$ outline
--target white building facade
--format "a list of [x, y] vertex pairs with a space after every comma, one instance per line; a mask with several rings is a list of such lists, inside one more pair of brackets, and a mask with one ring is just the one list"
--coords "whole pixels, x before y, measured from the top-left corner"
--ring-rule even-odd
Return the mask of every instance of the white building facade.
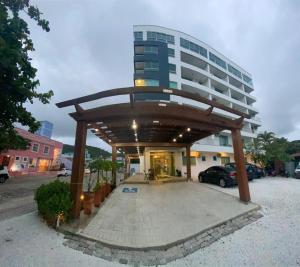
[[[259, 118], [257, 117], [258, 111], [253, 105], [257, 99], [251, 94], [254, 90], [252, 78], [251, 74], [229, 59], [205, 43], [185, 33], [163, 27], [150, 25], [136, 25], [134, 28], [134, 64], [135, 68], [134, 79], [135, 86], [164, 86], [178, 89], [198, 94], [210, 100], [213, 100], [231, 108], [235, 109], [250, 115], [252, 118], [244, 120], [244, 126], [241, 132], [244, 143], [251, 142], [257, 137], [257, 130], [261, 123]], [[210, 136], [195, 143], [192, 147], [192, 175], [193, 179], [197, 178], [199, 172], [213, 165], [220, 165], [234, 161], [232, 143], [230, 131], [224, 131], [219, 134]], [[169, 155], [173, 155], [172, 164], [172, 168], [181, 171], [183, 175], [186, 172], [185, 167], [184, 151], [170, 151]], [[152, 167], [151, 160], [151, 152], [156, 151], [162, 155], [164, 154], [158, 147], [156, 150], [145, 150], [144, 155], [140, 159], [140, 169], [146, 171]], [[149, 95], [144, 97], [164, 101], [173, 101], [185, 104], [193, 105], [193, 101], [183, 100], [175, 96], [171, 96], [171, 99], [162, 99], [158, 96]], [[222, 110], [214, 109], [215, 114], [220, 114], [229, 118], [237, 118], [237, 116]]]

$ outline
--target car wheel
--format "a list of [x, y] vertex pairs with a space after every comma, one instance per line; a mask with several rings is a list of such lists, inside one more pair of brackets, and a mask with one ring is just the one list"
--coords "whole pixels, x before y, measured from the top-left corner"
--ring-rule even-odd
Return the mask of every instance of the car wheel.
[[219, 180], [219, 185], [224, 188], [225, 186], [226, 188], [226, 183], [224, 179], [223, 178]]
[[5, 176], [1, 175], [0, 178], [0, 183], [4, 183], [6, 181]]
[[200, 174], [198, 177], [199, 183], [203, 183], [203, 178]]

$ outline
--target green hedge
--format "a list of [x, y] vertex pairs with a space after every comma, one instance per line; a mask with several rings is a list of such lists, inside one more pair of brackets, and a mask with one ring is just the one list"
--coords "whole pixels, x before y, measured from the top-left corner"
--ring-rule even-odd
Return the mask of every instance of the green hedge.
[[56, 180], [48, 184], [43, 184], [36, 190], [35, 195], [35, 200], [37, 203], [39, 213], [48, 223], [52, 225], [56, 223], [56, 218], [60, 215], [63, 220], [67, 220], [69, 215], [70, 210], [72, 206], [72, 201], [70, 189], [70, 185], [66, 182], [58, 181], [60, 180]]

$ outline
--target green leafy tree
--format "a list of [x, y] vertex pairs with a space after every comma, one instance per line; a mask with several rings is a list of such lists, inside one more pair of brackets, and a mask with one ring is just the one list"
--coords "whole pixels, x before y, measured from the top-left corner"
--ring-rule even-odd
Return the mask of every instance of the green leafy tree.
[[274, 140], [275, 138], [275, 134], [273, 132], [269, 132], [265, 131], [264, 132], [257, 135], [257, 138], [260, 145], [263, 150], [266, 150], [266, 147], [270, 145]]
[[295, 140], [293, 141], [292, 141], [287, 144], [287, 148], [286, 151], [288, 154], [292, 154], [300, 152], [300, 140]]
[[14, 128], [14, 123], [19, 123], [28, 127], [31, 132], [36, 131], [40, 125], [28, 110], [24, 106], [25, 103], [32, 103], [36, 99], [40, 101], [44, 104], [48, 103], [53, 94], [52, 90], [42, 94], [36, 91], [39, 85], [39, 81], [36, 77], [37, 69], [32, 66], [29, 54], [34, 51], [33, 43], [30, 37], [30, 32], [27, 24], [21, 15], [26, 14], [32, 19], [44, 30], [48, 32], [50, 30], [49, 26], [49, 22], [41, 18], [42, 13], [35, 7], [30, 4], [28, 0], [0, 0], [0, 130], [1, 134], [0, 141], [0, 151], [11, 149], [25, 149], [28, 145], [28, 141], [18, 135]]
[[265, 167], [267, 163], [267, 159], [265, 153], [265, 152], [262, 147], [261, 143], [259, 139], [255, 139], [254, 138], [253, 143], [248, 143], [245, 148], [246, 150], [246, 155], [249, 155], [254, 163], [258, 164], [262, 167]]

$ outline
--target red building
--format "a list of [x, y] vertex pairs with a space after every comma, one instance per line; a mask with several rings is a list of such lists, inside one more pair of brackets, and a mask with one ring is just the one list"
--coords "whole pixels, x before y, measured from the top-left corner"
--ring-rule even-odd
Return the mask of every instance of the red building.
[[31, 141], [28, 150], [9, 150], [0, 154], [0, 165], [8, 166], [8, 170], [12, 176], [31, 174], [34, 174], [44, 172], [57, 168], [59, 165], [59, 160], [63, 147], [63, 143], [50, 139], [46, 137], [31, 133], [25, 130], [19, 128], [15, 128], [19, 135]]

